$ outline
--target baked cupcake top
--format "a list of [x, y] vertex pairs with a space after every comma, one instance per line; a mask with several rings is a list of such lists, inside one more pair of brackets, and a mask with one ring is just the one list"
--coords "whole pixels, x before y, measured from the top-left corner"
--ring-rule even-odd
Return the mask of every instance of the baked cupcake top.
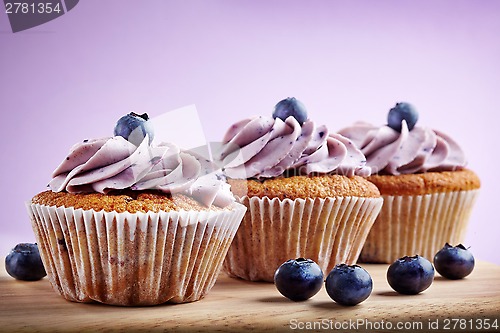
[[373, 174], [385, 174], [390, 175], [411, 174], [435, 171], [450, 171], [463, 170], [467, 164], [464, 153], [458, 144], [449, 136], [439, 131], [426, 127], [417, 126], [418, 114], [411, 104], [401, 102], [390, 110], [387, 125], [375, 126], [365, 122], [358, 122], [338, 132], [347, 137], [359, 147], [367, 160], [367, 166], [371, 168]]
[[233, 179], [229, 178], [228, 181], [231, 185], [231, 190], [237, 197], [241, 198], [245, 196], [262, 198], [266, 197], [270, 198], [289, 199], [293, 200], [298, 199], [309, 199], [339, 197], [353, 197], [376, 198], [380, 197], [380, 192], [373, 183], [360, 176], [347, 177], [340, 175], [327, 175], [325, 176], [299, 176], [272, 178], [261, 181], [254, 179], [245, 180], [241, 179]]
[[131, 131], [125, 135], [116, 132], [124, 131], [115, 128], [115, 136], [89, 140], [78, 143], [71, 148], [69, 153], [53, 173], [53, 178], [48, 185], [52, 192], [65, 192], [73, 194], [91, 193], [112, 194], [119, 194], [123, 192], [146, 191], [166, 194], [170, 196], [179, 195], [191, 197], [209, 208], [212, 205], [223, 207], [230, 205], [234, 200], [232, 193], [222, 174], [211, 161], [188, 150], [183, 150], [171, 143], [151, 144], [151, 134], [147, 128], [139, 126], [140, 131]]
[[366, 166], [366, 158], [358, 148], [347, 138], [339, 134], [330, 132], [325, 125], [318, 126], [312, 121], [307, 119], [307, 114], [302, 104], [294, 98], [287, 98], [276, 105], [273, 116], [258, 116], [245, 119], [233, 124], [223, 137], [222, 148], [218, 157], [224, 166], [224, 172], [229, 178], [240, 179], [247, 179], [251, 178], [262, 179], [291, 175], [304, 175], [333, 174], [349, 176], [370, 176], [370, 168]]

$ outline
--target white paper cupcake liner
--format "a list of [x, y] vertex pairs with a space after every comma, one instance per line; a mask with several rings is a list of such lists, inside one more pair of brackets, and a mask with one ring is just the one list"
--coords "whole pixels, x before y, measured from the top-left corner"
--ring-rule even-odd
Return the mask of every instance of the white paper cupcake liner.
[[360, 262], [385, 263], [390, 263], [399, 258], [406, 255], [421, 255], [432, 261], [434, 256], [447, 242], [454, 245], [463, 242], [470, 214], [478, 194], [478, 190], [437, 193], [433, 194], [410, 196], [393, 196], [383, 195], [384, 203], [382, 209], [373, 226], [367, 238], [360, 257]]
[[245, 196], [239, 200], [249, 209], [244, 218], [229, 250], [224, 263], [224, 270], [231, 276], [253, 281], [267, 281], [272, 282], [276, 269], [287, 260], [302, 257], [309, 258], [317, 262], [326, 275], [338, 263], [355, 263], [370, 229], [382, 206], [382, 198], [341, 197], [327, 198], [285, 200], [253, 197], [249, 198]]
[[153, 213], [119, 213], [48, 206], [26, 203], [45, 268], [54, 290], [68, 300], [80, 302], [98, 302], [117, 305], [153, 305], [166, 302], [181, 303], [199, 300], [212, 288], [220, 271], [225, 255], [246, 210], [245, 206], [235, 203], [228, 209], [217, 211], [177, 211]]

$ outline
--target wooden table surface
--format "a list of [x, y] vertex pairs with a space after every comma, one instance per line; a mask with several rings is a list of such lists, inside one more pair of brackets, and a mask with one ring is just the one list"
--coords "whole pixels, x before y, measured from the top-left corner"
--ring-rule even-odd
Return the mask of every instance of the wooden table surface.
[[431, 287], [421, 294], [412, 296], [403, 296], [392, 291], [385, 278], [387, 265], [362, 265], [373, 277], [374, 289], [371, 295], [365, 302], [353, 307], [340, 306], [329, 298], [324, 288], [310, 300], [303, 302], [293, 302], [282, 297], [271, 283], [254, 283], [230, 278], [222, 273], [215, 286], [205, 298], [197, 302], [177, 305], [163, 305], [151, 307], [121, 307], [96, 304], [83, 304], [66, 301], [52, 290], [47, 278], [34, 282], [17, 281], [7, 275], [2, 264], [0, 270], [0, 332], [23, 331], [50, 332], [89, 331], [177, 331], [190, 332], [213, 331], [228, 332], [247, 331], [264, 332], [277, 331], [288, 332], [297, 331], [301, 328], [308, 332], [323, 331], [337, 332], [356, 331], [398, 332], [405, 325], [413, 331], [427, 332], [472, 331], [491, 332], [500, 331], [500, 266], [480, 261], [471, 275], [465, 279], [456, 281], [446, 280], [437, 275]]

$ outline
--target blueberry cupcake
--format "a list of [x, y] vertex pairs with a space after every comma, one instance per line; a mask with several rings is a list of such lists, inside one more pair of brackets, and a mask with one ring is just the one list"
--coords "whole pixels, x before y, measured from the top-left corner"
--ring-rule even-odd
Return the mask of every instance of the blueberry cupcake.
[[199, 300], [211, 289], [220, 271], [225, 255], [246, 210], [244, 206], [234, 202], [229, 186], [211, 162], [189, 151], [184, 151], [171, 143], [151, 144], [152, 133], [147, 124], [147, 116], [131, 114], [119, 120], [115, 129], [115, 136], [84, 141], [74, 145], [55, 171], [49, 189], [36, 195], [26, 204], [45, 268], [54, 290], [68, 300], [79, 302], [95, 302], [126, 306], [153, 305], [167, 302], [180, 303]]
[[460, 146], [449, 136], [439, 131], [417, 125], [418, 114], [412, 105], [402, 102], [391, 109], [388, 116], [388, 124], [383, 126], [375, 126], [365, 123], [357, 123], [338, 132], [355, 143], [367, 157], [367, 164], [372, 170], [372, 175], [367, 179], [378, 187], [384, 199], [384, 205], [368, 236], [360, 257], [362, 262], [389, 263], [404, 255], [419, 254], [431, 260], [436, 252], [446, 243], [457, 244], [463, 242], [469, 217], [480, 187], [480, 180], [474, 172], [466, 168], [466, 158]]
[[261, 116], [244, 119], [231, 126], [224, 137], [221, 149], [218, 156], [224, 166], [224, 172], [238, 201], [247, 207], [247, 212], [228, 252], [224, 265], [225, 271], [231, 276], [253, 281], [271, 281], [278, 266], [289, 259], [303, 257], [315, 260], [326, 273], [337, 264], [356, 262], [367, 235], [382, 205], [379, 189], [363, 177], [370, 175], [370, 169], [365, 166], [365, 157], [347, 138], [329, 131], [326, 126], [318, 126], [308, 118], [304, 106], [294, 98], [289, 98], [277, 103], [273, 116]]

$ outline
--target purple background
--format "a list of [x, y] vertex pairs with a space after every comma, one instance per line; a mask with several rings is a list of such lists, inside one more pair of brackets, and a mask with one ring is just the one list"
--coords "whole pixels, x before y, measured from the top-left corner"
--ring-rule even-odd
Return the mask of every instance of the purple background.
[[3, 214], [0, 220], [0, 253], [5, 253], [19, 241], [35, 241], [23, 203], [46, 186], [52, 172], [73, 144], [83, 139], [111, 135], [115, 121], [128, 111], [147, 112], [153, 117], [188, 104], [196, 104], [208, 140], [219, 141], [228, 125], [243, 117], [258, 114], [270, 114], [275, 103], [286, 96], [294, 96], [305, 102], [311, 118], [335, 131], [360, 119], [383, 125], [388, 109], [398, 101], [409, 101], [420, 111], [420, 124], [440, 129], [457, 140], [468, 156], [470, 166], [482, 178], [482, 189], [470, 222], [466, 242], [478, 259], [500, 263], [500, 253], [494, 247], [500, 234], [498, 203], [498, 176], [493, 172], [499, 161], [497, 152], [500, 103], [500, 1], [228, 1], [160, 1], [86, 0], [80, 2], [72, 11], [44, 25], [16, 34], [12, 33], [5, 13], [0, 13], [0, 106], [2, 130], [0, 144], [2, 197], [0, 203]]

